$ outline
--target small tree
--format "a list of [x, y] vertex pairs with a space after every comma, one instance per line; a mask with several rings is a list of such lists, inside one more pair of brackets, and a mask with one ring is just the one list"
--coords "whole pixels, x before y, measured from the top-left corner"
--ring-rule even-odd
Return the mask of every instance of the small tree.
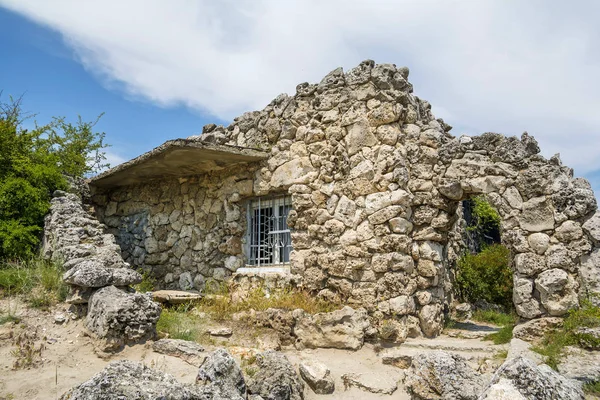
[[80, 118], [76, 124], [67, 123], [64, 118], [54, 118], [48, 125], [37, 125], [30, 131], [23, 127], [23, 122], [32, 116], [23, 112], [20, 99], [15, 100], [11, 98], [9, 102], [0, 102], [0, 259], [11, 258], [27, 258], [32, 256], [40, 240], [44, 217], [49, 210], [51, 195], [55, 190], [68, 188], [65, 176], [81, 177], [108, 165], [103, 163], [105, 157], [102, 149], [107, 147], [104, 143], [104, 133], [93, 133], [93, 128], [98, 120], [91, 123], [85, 122]]

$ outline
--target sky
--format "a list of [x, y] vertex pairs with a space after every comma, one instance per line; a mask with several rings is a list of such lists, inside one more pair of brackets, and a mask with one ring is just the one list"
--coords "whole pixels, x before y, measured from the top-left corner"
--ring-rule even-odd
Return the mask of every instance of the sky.
[[330, 71], [340, 66], [349, 69], [366, 59], [409, 67], [416, 94], [432, 103], [434, 113], [451, 125], [455, 136], [494, 132], [519, 136], [524, 130], [536, 137], [546, 158], [560, 152], [563, 162], [575, 169], [575, 175], [588, 178], [598, 194], [600, 189], [600, 23], [600, 2], [593, 0], [560, 1], [556, 0], [228, 0], [127, 0], [0, 0], [0, 86], [3, 96], [24, 94], [25, 108], [43, 122], [56, 115], [73, 120], [80, 114], [88, 121], [105, 112], [96, 128], [105, 132], [112, 165], [134, 157], [170, 139], [198, 134], [206, 123], [226, 124], [243, 112], [262, 108], [280, 93], [294, 94], [298, 82], [317, 82]]

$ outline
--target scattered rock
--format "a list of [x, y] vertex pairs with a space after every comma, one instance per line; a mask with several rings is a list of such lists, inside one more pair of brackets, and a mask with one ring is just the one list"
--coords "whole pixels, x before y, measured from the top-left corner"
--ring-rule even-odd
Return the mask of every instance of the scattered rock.
[[455, 318], [459, 321], [462, 321], [470, 319], [472, 315], [472, 308], [471, 304], [467, 303], [459, 303], [454, 309]]
[[335, 384], [329, 369], [324, 365], [315, 361], [308, 361], [306, 362], [302, 362], [299, 366], [300, 375], [313, 391], [318, 394], [330, 394], [334, 392], [335, 388]]
[[230, 396], [231, 399], [244, 399], [246, 396], [246, 384], [241, 369], [228, 351], [224, 349], [218, 349], [208, 356], [201, 365], [197, 377], [197, 382], [210, 390]]
[[361, 348], [364, 342], [365, 333], [370, 325], [366, 310], [362, 308], [355, 310], [346, 305], [343, 309], [334, 311], [329, 313], [320, 313], [313, 315], [304, 314], [297, 321], [293, 331], [297, 339], [296, 344], [296, 348], [333, 348], [357, 350]]
[[214, 328], [209, 330], [208, 332], [211, 336], [215, 336], [228, 337], [232, 335], [234, 331], [230, 328], [226, 327], [221, 327], [219, 328]]
[[57, 324], [63, 324], [67, 319], [66, 315], [63, 313], [56, 313], [54, 317], [54, 322]]
[[583, 400], [584, 396], [579, 384], [572, 380], [564, 377], [544, 364], [537, 366], [533, 361], [523, 357], [517, 357], [506, 361], [496, 372], [487, 388], [481, 398], [483, 400], [488, 400], [497, 399], [497, 397], [491, 397], [498, 393], [515, 393], [517, 390], [523, 398], [541, 400]]
[[189, 341], [177, 339], [161, 339], [153, 343], [152, 348], [155, 352], [180, 358], [193, 365], [200, 365], [206, 357], [203, 347], [197, 343]]
[[96, 261], [88, 260], [84, 260], [63, 274], [63, 280], [69, 284], [86, 288], [98, 288], [112, 285], [117, 286], [126, 286], [136, 284], [142, 282], [142, 276], [137, 272], [131, 269], [123, 268], [108, 268]]
[[440, 351], [421, 354], [413, 358], [411, 367], [407, 371], [404, 383], [408, 391], [419, 399], [429, 400], [446, 399], [455, 399], [476, 400], [484, 385], [484, 379], [479, 373], [470, 368], [461, 356]]
[[391, 395], [398, 389], [398, 380], [391, 376], [386, 374], [367, 373], [363, 374], [355, 374], [349, 373], [347, 374], [343, 374], [341, 378], [345, 386], [349, 387], [353, 386], [365, 391], [376, 394], [382, 394]]
[[179, 400], [202, 399], [226, 399], [222, 397], [209, 397], [213, 394], [193, 385], [188, 385], [180, 383], [172, 376], [164, 372], [152, 369], [139, 362], [123, 360], [111, 363], [100, 372], [87, 381], [71, 389], [61, 396], [60, 400], [97, 400], [120, 399], [162, 399]]
[[123, 345], [136, 343], [154, 338], [156, 334], [156, 323], [160, 315], [161, 309], [160, 305], [152, 301], [148, 295], [137, 293], [128, 293], [113, 286], [109, 286], [96, 291], [91, 298], [85, 324], [86, 328], [93, 333], [95, 337], [102, 340], [103, 351], [112, 351], [120, 349]]
[[283, 400], [303, 400], [303, 395], [304, 385], [285, 355], [272, 350], [269, 350], [262, 353], [257, 356], [256, 365], [259, 369], [254, 376], [248, 381], [248, 393], [254, 395], [260, 396], [264, 399]]
[[547, 317], [545, 318], [533, 319], [520, 324], [514, 327], [513, 332], [513, 337], [529, 342], [535, 342], [541, 340], [547, 332], [562, 326], [563, 322], [562, 318], [552, 317]]

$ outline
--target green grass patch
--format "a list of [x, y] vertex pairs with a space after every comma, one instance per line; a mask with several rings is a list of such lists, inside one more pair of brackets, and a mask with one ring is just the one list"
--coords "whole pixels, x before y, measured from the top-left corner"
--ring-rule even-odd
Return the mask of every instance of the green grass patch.
[[511, 342], [514, 326], [513, 324], [509, 324], [504, 326], [497, 332], [487, 335], [483, 340], [490, 340], [494, 342], [494, 344], [505, 344]]
[[595, 382], [590, 382], [586, 383], [583, 385], [583, 389], [585, 393], [590, 394], [597, 396], [600, 396], [600, 381], [593, 381]]
[[200, 319], [189, 311], [191, 310], [191, 304], [183, 304], [177, 306], [163, 309], [157, 324], [157, 331], [163, 334], [167, 334], [169, 338], [193, 341], [198, 341], [201, 335], [200, 328]]
[[17, 295], [24, 295], [24, 299], [33, 307], [40, 308], [46, 308], [65, 300], [68, 294], [68, 287], [62, 280], [63, 269], [60, 263], [38, 258], [15, 262], [7, 262], [0, 265], [0, 297], [5, 297]]
[[156, 279], [152, 276], [150, 272], [146, 271], [142, 272], [142, 282], [133, 286], [134, 289], [138, 292], [144, 293], [154, 291], [154, 290], [156, 286]]
[[564, 320], [563, 327], [546, 333], [540, 345], [532, 347], [533, 351], [537, 352], [545, 357], [545, 362], [551, 367], [556, 369], [563, 357], [567, 346], [577, 346], [586, 342], [594, 341], [593, 337], [578, 332], [579, 328], [592, 328], [600, 326], [600, 307], [593, 305], [590, 300], [585, 300], [580, 303], [580, 308], [569, 311], [569, 312]]
[[512, 325], [516, 324], [518, 317], [515, 313], [504, 313], [491, 310], [476, 310], [473, 314], [471, 319], [475, 321], [482, 322], [490, 323], [499, 326]]

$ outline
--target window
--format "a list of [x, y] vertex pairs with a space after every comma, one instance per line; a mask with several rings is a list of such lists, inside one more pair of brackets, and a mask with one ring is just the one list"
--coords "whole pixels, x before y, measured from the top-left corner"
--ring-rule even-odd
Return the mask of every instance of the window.
[[258, 198], [248, 203], [247, 218], [248, 223], [246, 249], [247, 249], [248, 265], [257, 267], [267, 265], [275, 265], [288, 263], [292, 248], [290, 231], [287, 224], [287, 220], [288, 214], [291, 209], [291, 200], [289, 196], [282, 197], [262, 198]]

